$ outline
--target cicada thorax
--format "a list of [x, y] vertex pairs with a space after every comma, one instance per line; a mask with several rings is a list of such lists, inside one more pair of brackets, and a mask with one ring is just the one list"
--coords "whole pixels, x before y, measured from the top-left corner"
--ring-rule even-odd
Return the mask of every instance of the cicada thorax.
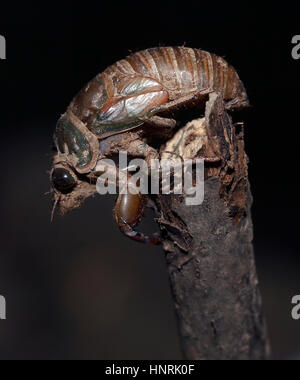
[[101, 76], [102, 75], [98, 75], [93, 79], [75, 96], [68, 109], [84, 123], [87, 124], [91, 117], [101, 109], [105, 104], [108, 100], [108, 96], [105, 84]]

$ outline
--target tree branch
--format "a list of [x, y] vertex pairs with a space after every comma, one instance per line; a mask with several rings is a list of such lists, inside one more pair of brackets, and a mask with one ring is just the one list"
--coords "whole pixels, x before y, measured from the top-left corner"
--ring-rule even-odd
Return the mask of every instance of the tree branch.
[[161, 215], [159, 223], [164, 235], [164, 246], [180, 331], [183, 353], [186, 359], [268, 359], [270, 352], [262, 310], [252, 244], [253, 232], [251, 213], [252, 198], [248, 180], [247, 158], [244, 148], [243, 125], [233, 125], [231, 118], [225, 110], [222, 98], [212, 93], [207, 104], [205, 118], [191, 122], [174, 137], [165, 147], [165, 151], [173, 151], [176, 144], [177, 153], [186, 158], [194, 158], [198, 156], [211, 157], [219, 157], [223, 159], [217, 164], [208, 165], [205, 172], [205, 202], [199, 206], [186, 206], [183, 196], [159, 196], [158, 203]]

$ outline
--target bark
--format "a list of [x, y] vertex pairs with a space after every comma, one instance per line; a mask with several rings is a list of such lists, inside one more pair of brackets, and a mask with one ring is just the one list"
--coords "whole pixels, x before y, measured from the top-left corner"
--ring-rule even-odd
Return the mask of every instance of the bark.
[[169, 143], [165, 150], [170, 151], [172, 145], [177, 144], [177, 151], [186, 158], [199, 156], [220, 157], [221, 162], [206, 167], [205, 194], [204, 204], [197, 206], [186, 206], [183, 196], [159, 196], [158, 203], [161, 214], [159, 222], [164, 235], [164, 246], [177, 315], [184, 358], [189, 359], [226, 360], [231, 359], [267, 359], [270, 353], [257, 279], [252, 241], [253, 233], [251, 214], [252, 197], [248, 180], [247, 158], [244, 148], [243, 124], [233, 125], [232, 119], [225, 110], [222, 98], [212, 93], [206, 107], [205, 119], [192, 121], [185, 129], [185, 135], [180, 131], [174, 141]]

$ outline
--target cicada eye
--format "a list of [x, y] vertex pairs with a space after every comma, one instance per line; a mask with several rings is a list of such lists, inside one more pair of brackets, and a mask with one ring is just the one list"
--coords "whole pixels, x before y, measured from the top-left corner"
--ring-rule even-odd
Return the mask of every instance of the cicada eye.
[[70, 192], [76, 186], [76, 182], [70, 171], [64, 168], [57, 168], [53, 170], [52, 175], [52, 183], [56, 190], [60, 191], [61, 192]]

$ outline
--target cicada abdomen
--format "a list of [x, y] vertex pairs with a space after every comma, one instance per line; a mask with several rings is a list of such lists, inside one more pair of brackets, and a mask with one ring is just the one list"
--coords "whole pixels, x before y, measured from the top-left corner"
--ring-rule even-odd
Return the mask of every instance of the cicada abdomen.
[[111, 95], [114, 95], [119, 78], [130, 76], [139, 76], [148, 77], [154, 79], [164, 87], [168, 92], [169, 96], [169, 100], [174, 100], [179, 99], [183, 96], [190, 93], [215, 91], [223, 94], [224, 99], [230, 109], [242, 108], [248, 105], [248, 98], [244, 87], [235, 69], [222, 58], [214, 54], [198, 49], [182, 47], [162, 47], [158, 48], [153, 48], [132, 54], [126, 58], [117, 62], [108, 68], [103, 72], [102, 77], [106, 84], [106, 87]]

